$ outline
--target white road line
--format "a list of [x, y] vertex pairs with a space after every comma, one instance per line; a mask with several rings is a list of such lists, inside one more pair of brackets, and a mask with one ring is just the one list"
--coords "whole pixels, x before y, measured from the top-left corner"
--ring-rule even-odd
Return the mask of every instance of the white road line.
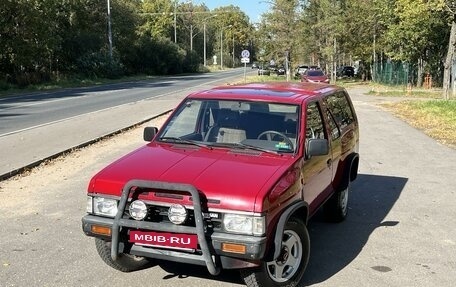
[[[8, 136], [14, 134], [26, 131], [61, 122], [76, 118], [87, 115], [115, 108], [140, 102], [173, 94], [182, 92], [196, 87], [200, 87], [206, 85], [216, 82], [221, 81], [221, 79], [217, 79], [211, 81], [205, 82], [198, 85], [182, 89], [176, 91], [172, 91], [167, 93], [161, 94], [146, 98], [143, 99], [135, 102], [131, 102], [115, 106], [110, 107], [103, 109], [82, 114], [74, 116], [53, 121], [37, 125], [6, 133], [2, 134], [0, 134], [0, 137]], [[235, 76], [227, 77], [227, 79], [233, 77], [238, 77], [238, 75]], [[84, 97], [88, 96], [89, 95], [85, 95]], [[45, 102], [48, 103], [50, 102]]]

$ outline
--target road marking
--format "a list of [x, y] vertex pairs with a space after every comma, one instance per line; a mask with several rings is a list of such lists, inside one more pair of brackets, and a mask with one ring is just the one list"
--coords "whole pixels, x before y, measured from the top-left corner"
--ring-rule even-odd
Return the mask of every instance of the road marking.
[[[144, 101], [162, 97], [169, 95], [183, 92], [189, 90], [216, 82], [224, 81], [231, 78], [239, 77], [239, 74], [234, 76], [229, 76], [225, 79], [217, 79], [199, 84], [194, 86], [182, 89], [176, 90], [162, 94], [160, 94], [146, 98], [133, 102], [126, 103], [115, 106], [110, 107], [82, 114], [49, 122], [29, 127], [18, 130], [13, 131], [2, 134], [0, 134], [0, 137], [3, 137], [34, 129], [46, 126], [76, 118], [111, 109], [127, 105], [135, 104]], [[80, 97], [86, 97], [89, 95], [79, 96]], [[105, 91], [108, 92], [110, 91]], [[59, 100], [54, 100], [57, 101]], [[45, 102], [48, 103], [50, 102]]]

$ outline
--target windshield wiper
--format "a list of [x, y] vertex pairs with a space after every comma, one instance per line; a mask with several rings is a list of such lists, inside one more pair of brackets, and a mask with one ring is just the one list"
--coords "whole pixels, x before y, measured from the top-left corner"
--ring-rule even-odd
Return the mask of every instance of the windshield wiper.
[[256, 146], [242, 143], [236, 143], [236, 146], [239, 147], [246, 149], [257, 150], [255, 151], [260, 151], [277, 155], [282, 155], [282, 154], [272, 150], [270, 150]]
[[160, 137], [158, 140], [167, 142], [167, 141], [176, 143], [185, 144], [195, 145], [196, 146], [205, 148], [213, 150], [211, 149], [213, 148], [209, 146], [192, 140], [183, 139], [179, 137]]
[[278, 155], [283, 155], [275, 151], [270, 150], [256, 146], [246, 144], [242, 143], [214, 143], [213, 146], [233, 147], [236, 148], [247, 149], [264, 152], [273, 154]]

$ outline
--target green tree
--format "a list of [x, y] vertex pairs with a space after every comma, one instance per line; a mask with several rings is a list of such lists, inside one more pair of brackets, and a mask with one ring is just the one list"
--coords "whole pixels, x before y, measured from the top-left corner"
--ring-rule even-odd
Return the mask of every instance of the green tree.
[[441, 46], [440, 44], [442, 39], [436, 43], [436, 36], [447, 34], [447, 18], [443, 10], [441, 1], [417, 0], [397, 0], [395, 9], [396, 21], [390, 25], [385, 36], [386, 40], [386, 52], [392, 59], [417, 64], [417, 85], [421, 87], [423, 78], [424, 70], [432, 56], [436, 54], [442, 56]]
[[298, 22], [298, 8], [299, 2], [296, 0], [276, 0], [271, 2], [271, 11], [262, 15], [262, 20], [259, 27], [260, 31], [259, 35], [261, 36], [260, 44], [262, 48], [260, 56], [267, 61], [274, 60], [279, 65], [284, 65], [288, 66], [288, 58], [289, 53], [294, 54], [294, 48], [300, 44], [300, 41], [296, 41], [298, 37], [290, 37], [290, 35], [297, 34]]
[[0, 54], [1, 72], [6, 80], [20, 85], [24, 85], [36, 83], [49, 76], [48, 70], [49, 62], [54, 44], [54, 39], [50, 38], [52, 25], [42, 25], [42, 19], [46, 19], [50, 14], [46, 7], [47, 1], [31, 1], [23, 0], [15, 1], [7, 0], [0, 3]]

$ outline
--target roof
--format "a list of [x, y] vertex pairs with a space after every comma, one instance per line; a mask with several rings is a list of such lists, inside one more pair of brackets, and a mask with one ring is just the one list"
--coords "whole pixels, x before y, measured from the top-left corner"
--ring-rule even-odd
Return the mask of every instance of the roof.
[[194, 93], [188, 96], [192, 98], [217, 99], [258, 100], [287, 103], [299, 103], [306, 99], [311, 97], [328, 93], [335, 90], [340, 90], [341, 88], [336, 86], [317, 83], [284, 82], [265, 82], [263, 83], [253, 83], [234, 85], [219, 86], [208, 90]]

